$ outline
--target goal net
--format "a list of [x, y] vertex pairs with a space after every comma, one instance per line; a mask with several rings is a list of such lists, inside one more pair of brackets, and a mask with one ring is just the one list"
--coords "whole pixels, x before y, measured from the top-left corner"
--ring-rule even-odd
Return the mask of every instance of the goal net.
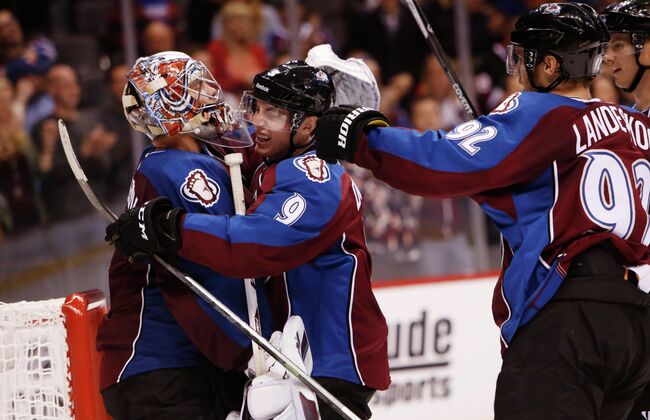
[[98, 388], [99, 357], [95, 349], [95, 337], [101, 317], [106, 313], [106, 304], [102, 293], [97, 290], [70, 295], [64, 298], [33, 302], [0, 303], [0, 420], [35, 419], [41, 420], [58, 419], [108, 419], [103, 407]]

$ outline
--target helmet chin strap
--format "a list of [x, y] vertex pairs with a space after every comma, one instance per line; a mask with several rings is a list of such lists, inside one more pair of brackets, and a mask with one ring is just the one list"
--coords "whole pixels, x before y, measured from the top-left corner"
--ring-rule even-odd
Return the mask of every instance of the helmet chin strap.
[[315, 138], [313, 134], [311, 136], [309, 141], [303, 145], [296, 145], [295, 140], [295, 136], [299, 128], [307, 117], [311, 115], [304, 115], [296, 114], [293, 119], [289, 137], [289, 147], [287, 151], [284, 156], [278, 159], [265, 159], [269, 162], [278, 162], [285, 159], [290, 158], [298, 150], [303, 149], [307, 150], [313, 147], [315, 143]]
[[527, 73], [529, 81], [531, 85], [537, 92], [546, 93], [550, 91], [559, 85], [563, 81], [568, 79], [568, 76], [565, 71], [561, 71], [561, 72], [557, 79], [549, 84], [548, 86], [544, 87], [539, 86], [535, 84], [533, 70], [527, 68]]
[[645, 66], [640, 63], [640, 55], [645, 43], [645, 34], [641, 33], [632, 33], [631, 35], [632, 43], [635, 49], [635, 61], [638, 67], [637, 71], [633, 80], [629, 86], [625, 88], [621, 88], [626, 92], [631, 93], [636, 89], [638, 85], [646, 71], [650, 66]]
[[313, 136], [309, 143], [305, 145], [296, 145], [294, 141], [298, 129], [302, 124], [308, 115], [302, 115], [296, 114], [294, 117], [289, 138], [289, 148], [287, 152], [284, 157], [279, 160], [283, 160], [290, 157], [299, 149], [305, 148], [311, 146], [314, 142]]
[[[530, 50], [526, 49], [524, 62], [528, 79], [530, 84], [537, 92], [546, 93], [557, 87], [560, 83], [569, 78], [569, 74], [564, 70], [560, 66], [560, 74], [556, 80], [552, 82], [546, 87], [540, 87], [535, 83], [534, 72], [536, 65], [538, 65], [538, 57], [541, 51], [537, 50]], [[543, 57], [550, 54], [542, 54], [541, 56]]]
[[639, 59], [641, 51], [637, 50], [635, 53], [635, 60], [638, 67], [637, 71], [633, 80], [629, 86], [625, 88], [621, 88], [626, 92], [631, 93], [636, 89], [638, 85], [646, 71], [650, 66], [645, 66], [641, 64]]

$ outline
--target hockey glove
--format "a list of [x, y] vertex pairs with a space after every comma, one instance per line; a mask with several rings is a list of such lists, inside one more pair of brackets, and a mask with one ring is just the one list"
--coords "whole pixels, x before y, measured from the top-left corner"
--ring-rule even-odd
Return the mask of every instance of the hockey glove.
[[182, 240], [179, 229], [180, 218], [186, 211], [182, 208], [173, 208], [170, 201], [165, 197], [157, 197], [147, 202], [142, 206], [135, 207], [125, 212], [114, 222], [107, 226], [105, 240], [124, 252], [128, 255], [137, 258], [145, 258], [151, 255], [156, 254], [163, 256], [176, 254], [182, 246]]
[[359, 140], [363, 131], [371, 126], [389, 126], [387, 117], [380, 112], [366, 107], [355, 107], [347, 105], [342, 105], [327, 110], [318, 120], [315, 132], [315, 140], [318, 157], [330, 163], [335, 163], [337, 159], [353, 162]]

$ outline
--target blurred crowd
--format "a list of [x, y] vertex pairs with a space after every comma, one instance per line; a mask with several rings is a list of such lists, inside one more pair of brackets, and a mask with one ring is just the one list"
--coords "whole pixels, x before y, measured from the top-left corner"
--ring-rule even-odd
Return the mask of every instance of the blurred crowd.
[[[144, 143], [144, 139], [134, 137], [122, 113], [121, 96], [129, 64], [125, 54], [122, 0], [37, 0], [26, 2], [0, 0], [0, 238], [24, 233], [92, 211], [68, 167], [59, 139], [57, 119], [65, 121], [81, 164], [89, 178], [90, 185], [102, 199], [111, 202], [125, 201], [134, 164], [133, 141]], [[341, 57], [363, 57], [380, 83], [381, 111], [390, 117], [394, 125], [419, 129], [447, 129], [467, 119], [438, 61], [432, 56], [406, 5], [395, 0], [131, 0], [139, 56], [169, 50], [182, 50], [205, 63], [222, 86], [230, 103], [237, 104], [242, 91], [250, 86], [254, 75], [273, 65], [295, 58], [302, 59], [312, 46], [328, 42]], [[418, 244], [422, 232], [434, 237], [449, 238], [460, 229], [466, 217], [464, 202], [451, 199], [432, 201], [400, 193], [373, 179], [367, 172], [352, 168], [353, 173], [364, 193], [368, 239], [375, 252], [387, 252], [398, 260], [413, 261], [419, 258]], [[504, 72], [505, 51], [510, 32], [519, 14], [544, 2], [536, 0], [464, 0], [468, 14], [473, 80], [468, 82], [480, 113], [487, 113], [520, 86]], [[419, 0], [450, 59], [457, 65], [454, 20], [454, 0]], [[594, 96], [610, 102], [631, 102], [613, 86], [606, 68], [594, 86]], [[600, 10], [612, 1], [585, 1]]]

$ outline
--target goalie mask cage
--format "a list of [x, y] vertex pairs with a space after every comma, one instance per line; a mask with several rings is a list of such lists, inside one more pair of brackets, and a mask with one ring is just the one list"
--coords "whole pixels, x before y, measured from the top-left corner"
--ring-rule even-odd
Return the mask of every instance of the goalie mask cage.
[[97, 290], [73, 294], [65, 298], [32, 302], [0, 303], [0, 420], [39, 420], [62, 419], [93, 420], [111, 419], [105, 411], [99, 390], [99, 355], [94, 344], [99, 324], [107, 309], [103, 293]]

